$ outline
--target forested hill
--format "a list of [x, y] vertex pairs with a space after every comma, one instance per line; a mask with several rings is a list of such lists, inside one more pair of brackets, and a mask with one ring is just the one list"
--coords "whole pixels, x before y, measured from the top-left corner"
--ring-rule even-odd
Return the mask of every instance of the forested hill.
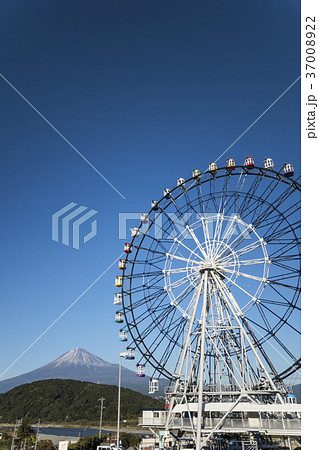
[[[103, 424], [117, 423], [117, 403], [118, 387], [111, 385], [105, 385], [73, 380], [51, 379], [22, 385], [0, 395], [0, 423], [15, 423], [16, 419], [28, 415], [30, 421], [35, 423], [40, 419], [42, 423], [99, 424], [100, 404], [97, 400], [104, 396]], [[155, 399], [126, 388], [121, 388], [121, 419], [133, 423], [140, 416], [143, 409], [155, 409], [164, 407], [164, 401]]]

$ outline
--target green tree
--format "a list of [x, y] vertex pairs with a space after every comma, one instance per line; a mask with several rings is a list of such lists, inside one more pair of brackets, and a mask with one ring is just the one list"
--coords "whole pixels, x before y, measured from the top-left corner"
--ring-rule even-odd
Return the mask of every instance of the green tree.
[[101, 441], [102, 440], [95, 436], [88, 436], [84, 438], [82, 438], [76, 443], [72, 444], [68, 446], [68, 449], [73, 450], [96, 450], [97, 446], [99, 445]]
[[55, 450], [55, 446], [53, 444], [51, 440], [40, 440], [37, 445], [37, 450]]
[[17, 431], [17, 437], [22, 440], [24, 439], [31, 440], [32, 436], [36, 433], [35, 432], [31, 427], [29, 421], [28, 416], [25, 416], [22, 420], [22, 422], [20, 426]]
[[120, 434], [120, 440], [124, 448], [135, 447], [139, 446], [138, 445], [142, 440], [141, 436], [139, 435], [128, 433], [123, 432], [121, 433]]

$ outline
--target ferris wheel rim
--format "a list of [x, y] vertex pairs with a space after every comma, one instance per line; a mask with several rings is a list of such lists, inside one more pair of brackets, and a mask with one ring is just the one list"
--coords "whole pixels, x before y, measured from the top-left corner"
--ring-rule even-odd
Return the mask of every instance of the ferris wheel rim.
[[[207, 183], [214, 179], [236, 176], [241, 176], [242, 174], [249, 175], [266, 177], [271, 179], [276, 180], [280, 183], [282, 182], [288, 186], [292, 187], [296, 190], [300, 191], [300, 183], [294, 179], [286, 177], [281, 173], [273, 170], [269, 170], [255, 166], [254, 169], [248, 169], [243, 166], [236, 166], [236, 169], [241, 169], [241, 172], [236, 171], [229, 172], [226, 167], [219, 168], [217, 174], [213, 175], [207, 170], [201, 173], [201, 176], [209, 175], [206, 180], [196, 181], [191, 177], [187, 180], [185, 180], [184, 189], [177, 186], [170, 191], [170, 198], [169, 200], [165, 194], [157, 203], [159, 205], [166, 200], [166, 204], [159, 208], [164, 212], [174, 201], [182, 197], [186, 191], [193, 189], [198, 185]], [[143, 337], [142, 337], [136, 324], [132, 326], [131, 322], [127, 320], [126, 309], [124, 306], [123, 310], [129, 332], [133, 340], [139, 348], [144, 345], [145, 349], [145, 353], [141, 351], [144, 357], [144, 360], [152, 366], [156, 370], [163, 375], [170, 377], [171, 373], [162, 367], [161, 371], [157, 364], [153, 364], [150, 350], [145, 345]], [[137, 236], [132, 236], [131, 245], [137, 249], [133, 261], [129, 260], [129, 254], [126, 255], [126, 262], [130, 261], [132, 264], [131, 274], [132, 274], [140, 246], [134, 246], [134, 242], [137, 240]], [[138, 332], [139, 337], [139, 341], [138, 343], [131, 330], [131, 328]], [[299, 297], [297, 294], [294, 305], [291, 305], [291, 310], [289, 315], [292, 313], [293, 309], [298, 301]], [[172, 199], [174, 192], [180, 192], [177, 196]], [[186, 189], [185, 187], [190, 182], [194, 183]], [[147, 233], [143, 234], [141, 241], [142, 243]], [[148, 216], [154, 210], [153, 206], [149, 211]], [[128, 294], [124, 292], [124, 287], [122, 287], [122, 294]], [[264, 343], [268, 339], [263, 339], [260, 343]], [[141, 223], [138, 229], [141, 230], [143, 224]], [[130, 279], [130, 289], [132, 282], [132, 276]], [[278, 329], [279, 329], [285, 324], [283, 323]], [[300, 281], [300, 275], [299, 277], [298, 284]], [[124, 277], [125, 275], [124, 270], [123, 275]], [[293, 367], [295, 363], [290, 366]]]

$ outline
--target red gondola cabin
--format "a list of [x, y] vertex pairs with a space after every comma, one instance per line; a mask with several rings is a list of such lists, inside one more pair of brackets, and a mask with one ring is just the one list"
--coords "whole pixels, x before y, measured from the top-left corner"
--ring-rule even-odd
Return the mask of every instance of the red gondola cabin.
[[254, 161], [252, 157], [246, 157], [244, 163], [245, 168], [249, 169], [249, 170], [253, 168], [254, 168]]

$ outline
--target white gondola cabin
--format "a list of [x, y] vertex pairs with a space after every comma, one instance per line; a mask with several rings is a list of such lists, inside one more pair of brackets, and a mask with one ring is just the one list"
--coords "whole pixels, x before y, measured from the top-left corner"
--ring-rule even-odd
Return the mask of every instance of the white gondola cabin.
[[117, 267], [121, 270], [125, 270], [126, 268], [126, 260], [124, 259], [120, 259], [119, 262], [119, 267]]
[[130, 360], [136, 359], [135, 358], [135, 348], [131, 347], [127, 347], [126, 352], [125, 359]]
[[217, 172], [217, 164], [215, 163], [210, 163], [209, 166], [209, 170], [210, 174], [215, 175]]
[[133, 237], [138, 238], [140, 233], [140, 232], [139, 228], [135, 227], [134, 227], [130, 229], [131, 233], [131, 237]]
[[136, 376], [139, 377], [145, 377], [145, 365], [143, 364], [137, 364], [136, 367]]
[[247, 157], [247, 155], [244, 162], [244, 166], [245, 168], [250, 170], [250, 169], [254, 168], [254, 161], [252, 157]]
[[289, 163], [285, 163], [283, 168], [284, 174], [287, 177], [292, 177], [294, 174], [294, 170], [293, 165]]
[[159, 205], [157, 201], [152, 200], [151, 204], [151, 208], [155, 211], [157, 211], [159, 209]]
[[178, 178], [177, 183], [177, 187], [181, 188], [182, 190], [185, 186], [185, 179], [181, 178]]
[[120, 341], [125, 342], [128, 340], [128, 335], [127, 331], [123, 330], [120, 330], [119, 335], [119, 337]]
[[116, 305], [121, 305], [122, 303], [122, 295], [121, 293], [117, 293], [115, 294], [114, 295], [114, 299], [113, 304]]
[[121, 276], [116, 276], [115, 279], [115, 286], [118, 287], [122, 287], [123, 283], [123, 277]]
[[228, 171], [232, 171], [234, 170], [236, 166], [235, 164], [235, 160], [231, 158], [228, 158], [226, 162], [226, 167]]
[[118, 323], [123, 323], [124, 320], [124, 316], [122, 312], [121, 311], [117, 311], [115, 314], [115, 322]]
[[159, 391], [159, 380], [157, 379], [150, 379], [149, 384], [149, 394], [153, 394]]
[[194, 178], [196, 181], [200, 181], [201, 177], [201, 174], [199, 170], [195, 169], [194, 169], [192, 173], [193, 180]]
[[274, 163], [272, 159], [267, 157], [264, 159], [263, 166], [266, 170], [273, 170], [274, 168]]
[[140, 218], [142, 224], [147, 224], [149, 222], [149, 218], [147, 213], [141, 213]]
[[167, 188], [165, 188], [163, 192], [163, 196], [166, 198], [169, 198], [171, 193], [171, 190]]
[[130, 243], [125, 243], [124, 246], [124, 252], [127, 253], [131, 253], [132, 251], [132, 247]]

